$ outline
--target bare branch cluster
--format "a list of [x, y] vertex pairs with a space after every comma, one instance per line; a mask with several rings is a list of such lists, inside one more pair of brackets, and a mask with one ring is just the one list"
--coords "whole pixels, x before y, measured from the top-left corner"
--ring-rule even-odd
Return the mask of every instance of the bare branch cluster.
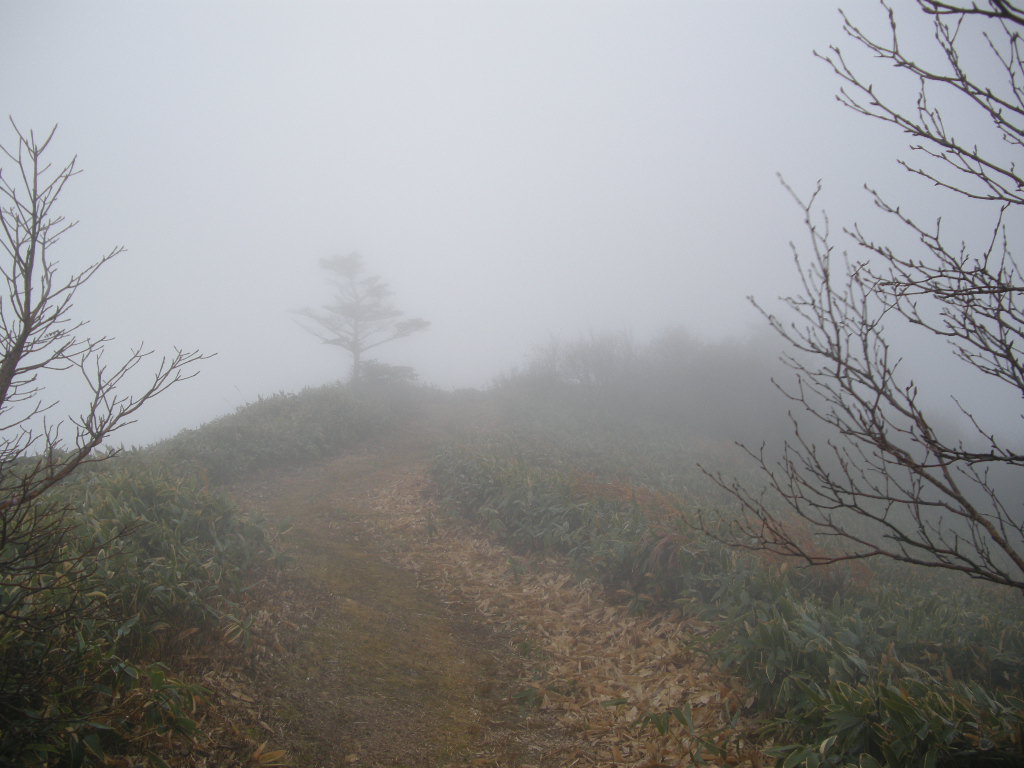
[[[976, 374], [1023, 398], [1024, 280], [1010, 243], [1024, 188], [1012, 157], [1024, 144], [1024, 72], [1020, 48], [1024, 14], [1011, 3], [993, 0], [982, 7], [918, 0], [919, 10], [930, 17], [945, 69], [925, 68], [904, 54], [893, 8], [883, 1], [891, 35], [885, 42], [868, 37], [843, 14], [845, 33], [872, 54], [918, 80], [916, 104], [910, 110], [882, 99], [873, 85], [851, 69], [837, 46], [824, 58], [844, 82], [838, 99], [855, 112], [896, 125], [912, 137], [911, 150], [929, 158], [932, 165], [901, 163], [908, 171], [957, 196], [994, 206], [992, 231], [980, 248], [948, 244], [939, 222], [928, 228], [869, 188], [875, 205], [911, 234], [915, 249], [896, 248], [870, 239], [857, 224], [841, 233], [860, 255], [858, 259], [838, 249], [827, 215], [817, 209], [818, 190], [806, 201], [786, 186], [800, 206], [809, 238], [809, 254], [793, 249], [802, 290], [784, 300], [786, 312], [775, 314], [754, 303], [793, 351], [784, 361], [794, 373], [792, 384], [779, 387], [811, 423], [826, 428], [831, 438], [812, 437], [800, 418], [793, 416], [794, 438], [773, 458], [764, 447], [747, 450], [767, 477], [767, 489], [756, 493], [718, 474], [712, 477], [738, 500], [743, 514], [732, 530], [737, 544], [800, 559], [811, 566], [874, 556], [955, 572], [1024, 591], [1024, 503], [1006, 481], [1024, 470], [1019, 412], [994, 429], [954, 398], [953, 402], [973, 428], [971, 436], [957, 437], [936, 426], [942, 420], [922, 404], [918, 384], [901, 370], [903, 359], [891, 345], [886, 323], [902, 323], [940, 341]], [[995, 148], [953, 135], [930, 96], [930, 88], [945, 88], [997, 130], [1002, 145]], [[1000, 73], [995, 84], [973, 76], [962, 63], [958, 47], [972, 21], [986, 25], [981, 32]], [[963, 202], [949, 206], [954, 215], [963, 211]]]
[[[138, 346], [121, 362], [109, 364], [104, 353], [110, 339], [83, 336], [85, 323], [70, 316], [77, 290], [124, 249], [116, 247], [78, 272], [63, 275], [52, 252], [62, 236], [75, 224], [56, 213], [56, 204], [67, 182], [78, 173], [75, 160], [57, 168], [44, 159], [56, 129], [39, 140], [33, 132], [24, 133], [13, 123], [16, 141], [0, 149], [10, 164], [7, 173], [0, 171], [0, 246], [2, 250], [0, 304], [0, 570], [0, 617], [42, 624], [65, 619], [22, 612], [22, 607], [35, 591], [50, 588], [43, 575], [61, 570], [71, 579], [77, 563], [68, 561], [62, 544], [69, 525], [64, 508], [49, 498], [54, 487], [84, 464], [107, 459], [115, 452], [99, 448], [113, 433], [130, 423], [143, 405], [177, 383], [194, 375], [194, 365], [205, 357], [197, 351], [178, 350], [162, 359], [143, 390], [130, 393], [123, 391], [128, 376], [152, 354]], [[46, 398], [45, 376], [70, 371], [78, 375], [88, 388], [89, 398], [83, 412], [66, 420], [49, 418], [57, 403]]]
[[983, 7], [974, 2], [969, 5], [943, 2], [936, 0], [922, 0], [921, 5], [922, 9], [926, 12], [938, 15], [979, 15], [991, 18], [1000, 19], [1019, 24], [1024, 24], [1024, 9], [1006, 0], [989, 0]]
[[[933, 16], [933, 31], [942, 67], [925, 67], [903, 49], [895, 11], [885, 0], [881, 2], [888, 15], [889, 37], [885, 42], [871, 37], [841, 12], [845, 34], [875, 57], [912, 76], [918, 82], [916, 103], [912, 109], [888, 101], [875, 86], [852, 69], [838, 46], [832, 46], [826, 54], [818, 54], [843, 81], [836, 100], [857, 113], [892, 124], [911, 137], [911, 150], [930, 159], [928, 165], [899, 160], [900, 164], [910, 172], [965, 197], [1016, 205], [1023, 201], [1024, 180], [1012, 160], [1005, 160], [997, 149], [1019, 150], [1024, 144], [1024, 109], [1020, 29], [1024, 24], [1021, 11], [1006, 2], [988, 2], [988, 9], [921, 0], [917, 2], [922, 11]], [[981, 33], [1000, 75], [998, 81], [974, 72], [960, 53], [960, 41], [970, 33], [964, 28], [967, 18], [976, 15], [992, 22], [993, 29]], [[954, 133], [943, 111], [985, 118], [1001, 139], [1003, 148], [990, 141], [980, 145]]]

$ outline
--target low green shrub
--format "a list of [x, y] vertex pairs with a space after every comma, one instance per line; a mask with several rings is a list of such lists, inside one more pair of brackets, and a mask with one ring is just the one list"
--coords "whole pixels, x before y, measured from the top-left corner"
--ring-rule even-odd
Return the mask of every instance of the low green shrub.
[[748, 593], [730, 605], [720, 632], [712, 641], [719, 649], [719, 659], [749, 681], [763, 710], [773, 717], [766, 729], [776, 740], [796, 743], [775, 750], [787, 765], [853, 765], [865, 755], [885, 766], [918, 765], [1013, 765], [1024, 759], [1020, 737], [1024, 714], [1021, 687], [1024, 659], [1020, 606], [1003, 605], [1001, 592], [983, 596], [963, 585], [948, 584], [938, 593], [922, 590], [919, 582], [904, 573], [903, 583], [836, 596], [829, 605], [799, 592], [783, 580], [753, 600]]
[[728, 520], [707, 515], [699, 527], [677, 498], [628, 481], [625, 475], [607, 471], [600, 477], [544, 450], [530, 454], [521, 442], [494, 440], [451, 447], [438, 455], [431, 470], [434, 484], [447, 509], [479, 523], [518, 550], [567, 555], [583, 573], [600, 578], [612, 591], [630, 593], [638, 604], [655, 607], [674, 604], [717, 622], [720, 628], [707, 644], [708, 654], [750, 682], [757, 708], [767, 717], [766, 733], [783, 746], [775, 751], [785, 766], [1024, 765], [1021, 736], [1024, 719], [1024, 614], [1017, 595], [978, 586], [952, 574], [921, 574], [905, 566], [853, 564], [825, 569], [795, 569], [760, 554], [726, 548], [712, 533]]
[[575, 498], [571, 488], [556, 471], [545, 471], [529, 463], [521, 456], [498, 449], [491, 452], [462, 451], [453, 448], [438, 455], [431, 470], [434, 480], [452, 510], [481, 524], [490, 532], [518, 550], [568, 555], [580, 566], [596, 572], [619, 571], [624, 563], [631, 563], [641, 545], [641, 529], [636, 511]]
[[803, 676], [789, 680], [801, 694], [802, 704], [777, 719], [773, 726], [775, 734], [813, 739], [829, 733], [820, 743], [798, 743], [779, 746], [772, 750], [783, 766], [920, 766], [927, 768], [962, 766], [1020, 766], [1024, 757], [1019, 738], [1024, 721], [1024, 703], [1020, 699], [995, 696], [976, 683], [940, 680], [908, 665], [896, 665], [870, 680], [855, 684], [834, 680], [822, 685]]
[[92, 554], [92, 577], [112, 613], [140, 629], [120, 628], [122, 642], [139, 637], [151, 642], [165, 625], [203, 627], [223, 620], [233, 609], [232, 595], [239, 594], [250, 574], [269, 563], [274, 551], [265, 528], [241, 515], [224, 497], [212, 492], [194, 477], [174, 475], [144, 463], [124, 464], [90, 479], [69, 491], [77, 497], [79, 539]]
[[[195, 731], [194, 706], [201, 689], [178, 680], [158, 658], [174, 658], [184, 637], [225, 633], [245, 615], [237, 600], [258, 570], [274, 561], [274, 550], [263, 528], [245, 519], [222, 498], [207, 491], [198, 482], [138, 460], [117, 459], [80, 473], [62, 487], [60, 501], [73, 526], [58, 573], [36, 568], [31, 584], [36, 591], [16, 603], [18, 614], [0, 613], [0, 763], [15, 765], [99, 765], [111, 754], [133, 755], [137, 763], [160, 760], [147, 745], [153, 737], [174, 733], [188, 736]], [[32, 617], [56, 614], [65, 620], [35, 630]]]

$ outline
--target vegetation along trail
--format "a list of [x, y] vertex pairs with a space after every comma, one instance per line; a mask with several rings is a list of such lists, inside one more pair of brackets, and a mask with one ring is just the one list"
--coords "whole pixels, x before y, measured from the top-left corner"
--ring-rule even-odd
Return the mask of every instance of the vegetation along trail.
[[[293, 471], [271, 473], [234, 487], [231, 492], [248, 507], [259, 510], [285, 529], [284, 546], [293, 558], [269, 609], [282, 615], [294, 638], [274, 664], [263, 666], [257, 688], [272, 744], [288, 751], [281, 764], [312, 766], [569, 766], [685, 764], [702, 743], [677, 728], [662, 732], [641, 722], [644, 714], [689, 701], [701, 733], [721, 732], [720, 702], [742, 698], [742, 688], [716, 673], [703, 657], [687, 651], [686, 635], [698, 636], [705, 628], [670, 616], [639, 616], [605, 599], [596, 584], [576, 580], [558, 561], [523, 560], [434, 509], [428, 495], [424, 469], [437, 445], [468, 419], [479, 422], [483, 415], [447, 408], [423, 417], [362, 451]], [[758, 764], [758, 754], [740, 740], [731, 764]]]

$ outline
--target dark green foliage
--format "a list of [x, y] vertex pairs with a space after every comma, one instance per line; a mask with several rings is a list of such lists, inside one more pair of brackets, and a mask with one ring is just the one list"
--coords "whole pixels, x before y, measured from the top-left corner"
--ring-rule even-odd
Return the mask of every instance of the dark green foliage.
[[1024, 720], [1021, 700], [995, 697], [977, 684], [938, 680], [910, 667], [902, 667], [901, 674], [855, 684], [837, 681], [822, 685], [803, 678], [792, 679], [794, 687], [800, 689], [802, 706], [786, 713], [779, 722], [794, 718], [792, 735], [831, 734], [818, 745], [793, 744], [773, 749], [785, 765], [828, 766], [836, 765], [917, 766], [1019, 766], [1023, 757], [1018, 739]]
[[581, 565], [617, 570], [622, 563], [631, 561], [641, 544], [637, 514], [629, 509], [612, 509], [598, 502], [575, 498], [571, 489], [556, 472], [546, 471], [529, 464], [520, 456], [499, 449], [491, 454], [452, 449], [436, 458], [432, 475], [447, 500], [464, 515], [475, 520], [518, 550], [569, 555]]
[[363, 388], [369, 387], [374, 388], [398, 388], [415, 386], [418, 376], [415, 369], [409, 366], [393, 365], [371, 360], [362, 362], [358, 385]]
[[[37, 572], [36, 583], [48, 586], [17, 606], [19, 615], [0, 615], [0, 764], [98, 764], [106, 753], [144, 752], [147, 737], [171, 731], [189, 736], [194, 730], [193, 705], [198, 689], [175, 680], [164, 665], [146, 660], [172, 654], [183, 635], [227, 631], [244, 621], [236, 600], [256, 569], [270, 562], [274, 552], [262, 529], [239, 515], [225, 500], [204, 490], [197, 482], [127, 459], [115, 459], [61, 487], [61, 498], [73, 534], [64, 543], [63, 561], [74, 564], [56, 572]], [[45, 631], [33, 631], [24, 615], [60, 612], [70, 603], [78, 610], [63, 613], [71, 618]]]
[[[905, 586], [867, 588], [824, 602], [795, 590], [790, 580], [768, 574], [761, 590], [741, 589], [732, 603], [724, 603], [723, 628], [713, 642], [720, 645], [720, 656], [727, 666], [741, 673], [754, 688], [759, 704], [775, 718], [768, 727], [777, 740], [815, 743], [814, 754], [830, 758], [822, 765], [840, 765], [862, 754], [873, 755], [883, 765], [956, 764], [965, 755], [986, 747], [989, 759], [1020, 759], [1019, 729], [1024, 712], [1020, 686], [1024, 667], [1024, 638], [1020, 607], [1009, 603], [1004, 594], [976, 595], [970, 605], [963, 585], [949, 585], [937, 594], [924, 590], [904, 573]], [[804, 745], [777, 749], [779, 755], [805, 754]], [[829, 734], [836, 737], [820, 750], [817, 741]]]
[[[719, 622], [720, 630], [708, 646], [708, 654], [748, 680], [775, 743], [780, 760], [787, 765], [1009, 765], [1024, 762], [1020, 739], [1024, 715], [1024, 606], [1013, 596], [947, 574], [923, 580], [914, 569], [893, 564], [870, 568], [862, 564], [814, 569], [789, 568], [763, 555], [729, 549], [693, 525], [689, 508], [675, 496], [629, 482], [627, 473], [592, 473], [589, 468], [604, 461], [597, 451], [579, 454], [575, 465], [545, 441], [518, 439], [514, 442], [493, 440], [449, 448], [433, 464], [433, 480], [447, 508], [481, 524], [518, 550], [568, 555], [580, 570], [642, 606], [675, 605]], [[718, 524], [705, 516], [705, 529]], [[531, 453], [524, 445], [545, 446]]]
[[219, 622], [232, 608], [228, 595], [241, 591], [246, 576], [267, 563], [273, 549], [263, 528], [241, 516], [224, 498], [202, 487], [196, 479], [172, 475], [145, 465], [123, 462], [111, 471], [90, 478], [69, 492], [79, 496], [78, 541], [102, 545], [92, 558], [93, 578], [102, 588], [108, 607], [123, 619], [138, 622], [140, 632], [122, 633], [140, 642], [153, 641], [162, 625], [201, 626]]

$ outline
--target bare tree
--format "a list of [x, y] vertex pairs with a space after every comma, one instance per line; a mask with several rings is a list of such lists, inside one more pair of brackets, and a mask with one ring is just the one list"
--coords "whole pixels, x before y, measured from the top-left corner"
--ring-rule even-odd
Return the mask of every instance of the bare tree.
[[[123, 251], [117, 247], [77, 273], [61, 275], [52, 249], [74, 224], [55, 212], [56, 203], [68, 181], [78, 173], [75, 159], [57, 169], [43, 158], [56, 128], [40, 141], [33, 132], [23, 133], [12, 121], [17, 141], [0, 149], [11, 165], [0, 173], [0, 244], [4, 251], [0, 297], [0, 532], [0, 619], [39, 631], [67, 619], [67, 613], [32, 610], [38, 592], [65, 586], [79, 574], [63, 545], [71, 526], [66, 509], [51, 493], [56, 486], [84, 464], [109, 459], [117, 450], [98, 450], [119, 429], [132, 422], [139, 408], [174, 384], [195, 374], [189, 370], [205, 356], [180, 350], [161, 360], [142, 391], [123, 393], [126, 380], [151, 354], [139, 347], [120, 362], [109, 365], [104, 353], [110, 339], [83, 336], [85, 323], [71, 317], [74, 295], [103, 265]], [[89, 400], [80, 416], [50, 418], [57, 403], [46, 395], [49, 378], [68, 372], [79, 375], [88, 387]]]
[[393, 307], [390, 301], [392, 294], [391, 288], [376, 275], [363, 276], [364, 267], [361, 257], [357, 254], [320, 260], [321, 267], [329, 272], [337, 292], [332, 302], [319, 309], [303, 309], [298, 312], [313, 321], [314, 325], [306, 328], [327, 344], [338, 346], [350, 353], [352, 359], [351, 382], [360, 382], [366, 352], [382, 345], [428, 328], [430, 322], [417, 318], [405, 318], [403, 312]]
[[950, 195], [946, 220], [974, 222], [988, 210], [992, 227], [978, 248], [950, 242], [937, 221], [928, 227], [869, 187], [874, 204], [910, 235], [911, 249], [874, 242], [857, 224], [842, 233], [857, 257], [838, 249], [826, 215], [817, 209], [815, 194], [800, 202], [810, 240], [810, 255], [794, 254], [803, 289], [783, 301], [790, 311], [778, 316], [758, 307], [794, 351], [784, 360], [794, 373], [793, 385], [779, 387], [815, 425], [827, 427], [831, 439], [813, 438], [795, 416], [793, 437], [774, 458], [765, 449], [749, 450], [768, 480], [765, 492], [754, 492], [717, 474], [714, 479], [738, 499], [743, 513], [732, 532], [737, 542], [817, 565], [858, 558], [886, 558], [922, 566], [947, 569], [1024, 591], [1024, 501], [1018, 491], [1024, 461], [1020, 407], [995, 424], [947, 392], [969, 429], [956, 435], [937, 412], [925, 405], [918, 383], [905, 376], [890, 327], [898, 321], [934, 340], [977, 377], [998, 383], [1019, 402], [1024, 395], [1024, 305], [1024, 280], [1011, 244], [1019, 229], [1024, 181], [1015, 164], [1024, 141], [1024, 59], [1021, 55], [1024, 12], [1012, 3], [998, 1], [963, 4], [918, 0], [915, 13], [933, 25], [935, 49], [912, 57], [894, 9], [882, 1], [890, 29], [884, 40], [867, 35], [844, 14], [844, 31], [858, 46], [917, 81], [914, 103], [892, 102], [850, 66], [838, 46], [820, 56], [844, 82], [837, 99], [857, 113], [892, 124], [911, 136], [912, 159], [899, 161], [906, 170]]

